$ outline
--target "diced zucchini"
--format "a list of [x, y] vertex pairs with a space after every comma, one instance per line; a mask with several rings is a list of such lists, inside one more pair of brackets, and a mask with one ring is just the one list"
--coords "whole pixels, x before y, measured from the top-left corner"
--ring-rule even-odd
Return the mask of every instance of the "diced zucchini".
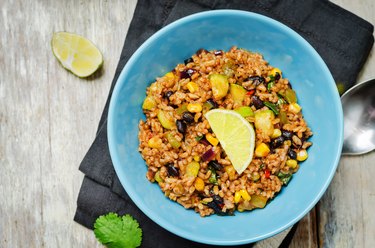
[[269, 136], [271, 136], [273, 133], [274, 128], [273, 125], [272, 121], [274, 120], [274, 113], [270, 110], [262, 110], [255, 112], [255, 128], [260, 130], [265, 134]]
[[187, 108], [188, 103], [187, 105], [187, 103], [183, 103], [183, 104], [179, 106], [176, 110], [176, 112], [178, 115], [182, 115], [184, 112], [188, 111]]
[[211, 74], [209, 77], [210, 82], [213, 94], [213, 96], [215, 100], [219, 100], [226, 96], [228, 92], [229, 87], [229, 83], [227, 77], [227, 76], [220, 74]]
[[282, 110], [280, 110], [279, 115], [278, 115], [280, 119], [280, 123], [283, 124], [287, 124], [289, 122], [288, 119], [286, 112]]
[[289, 88], [287, 89], [286, 90], [279, 93], [288, 103], [296, 103], [297, 101], [297, 99], [295, 91], [292, 89]]
[[163, 127], [167, 129], [172, 129], [175, 125], [174, 121], [172, 120], [172, 116], [171, 116], [166, 112], [162, 110], [159, 110], [157, 115], [158, 119]]
[[251, 205], [252, 205], [256, 208], [264, 208], [266, 206], [267, 202], [267, 197], [266, 197], [259, 195], [252, 195], [250, 201]]
[[241, 115], [241, 116], [246, 118], [247, 117], [252, 117], [254, 116], [253, 109], [252, 111], [251, 107], [247, 106], [242, 106], [233, 110], [237, 112]]
[[161, 183], [165, 181], [160, 177], [160, 171], [159, 170], [155, 173], [154, 178], [157, 183]]
[[156, 102], [153, 96], [147, 96], [144, 101], [142, 107], [143, 109], [147, 110], [151, 110], [156, 106]]
[[200, 164], [198, 162], [194, 161], [193, 161], [189, 163], [188, 163], [186, 167], [186, 175], [189, 177], [196, 177], [198, 174], [200, 168]]
[[230, 91], [233, 101], [238, 104], [242, 104], [243, 101], [247, 92], [243, 87], [237, 84], [230, 84]]
[[165, 135], [165, 136], [173, 148], [178, 149], [181, 145], [181, 143], [174, 137], [172, 133], [171, 134], [170, 132]]

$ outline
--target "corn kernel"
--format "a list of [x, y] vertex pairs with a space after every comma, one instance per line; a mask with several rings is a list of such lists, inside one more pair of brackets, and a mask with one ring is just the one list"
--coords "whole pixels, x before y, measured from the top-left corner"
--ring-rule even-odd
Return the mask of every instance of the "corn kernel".
[[218, 139], [217, 139], [214, 137], [213, 136], [211, 133], [207, 133], [205, 137], [206, 137], [207, 141], [213, 145], [213, 146], [217, 146], [219, 142]]
[[160, 138], [156, 136], [152, 137], [148, 142], [148, 146], [151, 148], [155, 148], [157, 149], [161, 147], [162, 142]]
[[204, 179], [202, 179], [199, 177], [198, 177], [195, 179], [194, 186], [197, 191], [203, 191], [205, 186], [205, 184], [203, 180]]
[[271, 76], [275, 77], [276, 75], [277, 72], [281, 77], [282, 74], [280, 69], [278, 68], [273, 68], [270, 73]]
[[192, 113], [198, 113], [202, 111], [202, 105], [199, 103], [189, 103], [187, 106], [188, 111]]
[[297, 160], [300, 161], [304, 161], [308, 158], [308, 154], [306, 150], [304, 149], [303, 149], [297, 152]]
[[258, 157], [264, 157], [268, 155], [270, 151], [269, 147], [264, 143], [262, 143], [256, 147], [255, 152], [255, 156]]
[[294, 169], [297, 167], [297, 161], [293, 159], [289, 159], [286, 161], [286, 165], [291, 168]]
[[200, 160], [200, 156], [196, 155], [194, 156], [193, 157], [194, 161], [199, 162]]
[[236, 203], [240, 202], [241, 198], [241, 195], [239, 191], [236, 191], [234, 197], [234, 203]]
[[225, 166], [224, 168], [226, 172], [227, 173], [230, 180], [235, 180], [236, 176], [236, 172], [233, 166], [231, 165], [227, 165], [229, 166]]
[[300, 104], [299, 106], [297, 103], [292, 103], [290, 104], [289, 105], [288, 109], [291, 113], [292, 112], [296, 114], [300, 112], [301, 110]]
[[248, 193], [245, 189], [243, 189], [239, 191], [241, 196], [244, 200], [245, 201], [250, 201], [251, 199], [250, 195]]
[[186, 86], [191, 93], [192, 93], [196, 92], [199, 88], [199, 86], [194, 82], [189, 82]]
[[277, 138], [281, 136], [281, 134], [282, 134], [280, 129], [274, 129], [273, 131], [273, 135], [272, 133], [271, 138]]
[[165, 74], [165, 78], [166, 77], [169, 79], [174, 79], [175, 76], [174, 75], [172, 72], [169, 72]]

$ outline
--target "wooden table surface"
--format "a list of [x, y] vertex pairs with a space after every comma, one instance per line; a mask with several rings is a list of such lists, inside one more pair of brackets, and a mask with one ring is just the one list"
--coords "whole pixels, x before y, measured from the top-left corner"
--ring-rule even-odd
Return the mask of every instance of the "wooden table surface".
[[[91, 231], [73, 221], [76, 205], [76, 201], [83, 177], [82, 173], [78, 171], [78, 166], [94, 138], [98, 122], [106, 99], [136, 2], [119, 0], [107, 1], [70, 0], [62, 1], [12, 1], [2, 0], [0, 4], [0, 29], [2, 33], [0, 37], [0, 214], [0, 247], [100, 247]], [[342, 157], [337, 171], [331, 185], [317, 206], [300, 222], [290, 247], [375, 247], [375, 183], [373, 178], [375, 174], [375, 152], [366, 155], [354, 157]], [[104, 56], [104, 66], [99, 76], [91, 79], [80, 79], [63, 69], [53, 56], [50, 46], [50, 42], [53, 32], [62, 30], [78, 33], [90, 39], [100, 48]], [[333, 2], [349, 10], [375, 25], [375, 2], [371, 0], [354, 1], [348, 0], [334, 0]], [[358, 78], [358, 82], [375, 77], [375, 58], [373, 49], [371, 54]]]

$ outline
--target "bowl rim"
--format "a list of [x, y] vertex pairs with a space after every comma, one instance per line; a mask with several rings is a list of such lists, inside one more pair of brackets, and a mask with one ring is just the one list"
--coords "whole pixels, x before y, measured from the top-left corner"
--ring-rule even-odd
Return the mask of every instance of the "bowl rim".
[[219, 245], [238, 245], [251, 243], [265, 239], [275, 235], [285, 230], [293, 225], [305, 216], [316, 204], [324, 194], [332, 180], [339, 163], [343, 142], [343, 112], [338, 91], [336, 96], [332, 100], [338, 115], [339, 126], [338, 128], [339, 138], [338, 142], [339, 146], [334, 158], [332, 167], [327, 178], [319, 192], [305, 209], [286, 223], [273, 231], [254, 237], [242, 239], [236, 239], [225, 241], [217, 241], [210, 239], [196, 238], [184, 230], [178, 229], [173, 225], [165, 221], [156, 214], [141, 203], [141, 198], [132, 191], [127, 190], [128, 183], [120, 173], [118, 173], [120, 165], [120, 159], [116, 152], [115, 133], [113, 122], [115, 114], [115, 108], [116, 100], [119, 96], [121, 87], [125, 83], [125, 79], [128, 70], [132, 63], [139, 58], [142, 52], [155, 40], [162, 36], [170, 30], [178, 26], [198, 18], [209, 18], [215, 15], [233, 15], [254, 18], [278, 27], [284, 32], [301, 42], [304, 46], [317, 60], [321, 65], [323, 72], [331, 79], [326, 83], [328, 88], [332, 91], [336, 90], [336, 84], [326, 64], [316, 50], [301, 36], [296, 32], [284, 24], [278, 21], [264, 15], [248, 11], [228, 9], [221, 10], [209, 10], [189, 15], [173, 22], [162, 28], [147, 39], [132, 55], [122, 70], [117, 80], [110, 101], [107, 122], [107, 129], [108, 143], [110, 154], [114, 168], [123, 187], [136, 206], [149, 218], [163, 228], [183, 238], [197, 242], [206, 244]]

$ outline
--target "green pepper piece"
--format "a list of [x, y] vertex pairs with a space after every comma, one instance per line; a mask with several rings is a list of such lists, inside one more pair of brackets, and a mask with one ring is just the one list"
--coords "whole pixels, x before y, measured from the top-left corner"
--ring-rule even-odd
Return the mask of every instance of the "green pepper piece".
[[278, 178], [282, 181], [284, 185], [287, 185], [291, 179], [292, 178], [292, 174], [288, 173], [284, 173], [280, 171], [277, 176], [278, 176]]

